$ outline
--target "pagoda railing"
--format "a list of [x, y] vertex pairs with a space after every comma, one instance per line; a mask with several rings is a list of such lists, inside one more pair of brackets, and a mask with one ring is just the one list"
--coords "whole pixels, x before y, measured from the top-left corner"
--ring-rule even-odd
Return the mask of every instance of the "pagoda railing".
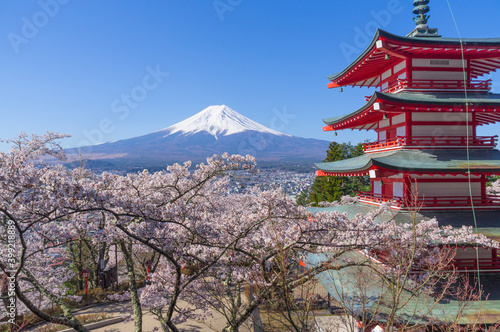
[[[496, 258], [478, 258], [480, 259], [472, 258], [467, 258], [463, 259], [454, 259], [449, 263], [454, 267], [459, 270], [477, 270], [479, 264], [479, 270], [493, 270], [500, 269], [500, 259]], [[375, 250], [370, 252], [370, 256], [378, 260], [382, 263], [388, 264], [391, 259], [388, 253], [383, 251], [377, 250], [376, 252]], [[420, 260], [413, 261], [418, 264]], [[418, 269], [413, 270], [418, 272]]]
[[425, 207], [449, 207], [454, 206], [461, 207], [472, 206], [472, 202], [475, 207], [484, 206], [493, 206], [500, 205], [500, 196], [496, 195], [486, 195], [485, 197], [479, 196], [472, 196], [472, 198], [469, 196], [450, 196], [428, 197], [419, 197], [418, 200], [417, 205], [421, 205]]
[[452, 264], [459, 270], [477, 270], [479, 264], [479, 270], [485, 270], [500, 269], [500, 260], [492, 258], [481, 258], [478, 260], [474, 258], [469, 259], [453, 259]]
[[405, 144], [405, 137], [399, 137], [399, 135], [396, 139], [390, 140], [382, 140], [374, 142], [364, 143], [363, 144], [363, 148], [365, 152], [374, 150], [385, 149], [393, 149], [403, 147]]
[[474, 148], [493, 148], [497, 145], [498, 135], [493, 136], [484, 136], [472, 137], [456, 136], [439, 137], [431, 136], [414, 136], [410, 137], [398, 136], [396, 139], [376, 141], [377, 142], [364, 143], [363, 146], [365, 152], [376, 152], [373, 150], [386, 149], [395, 149], [405, 147], [442, 147], [446, 148], [453, 147], [464, 147], [468, 146]]
[[500, 195], [471, 196], [453, 196], [419, 197], [416, 202], [409, 202], [403, 198], [388, 195], [376, 194], [369, 192], [358, 192], [358, 196], [361, 201], [368, 203], [380, 204], [385, 203], [390, 203], [395, 207], [400, 207], [404, 206], [411, 207], [413, 206], [431, 208], [456, 207], [468, 207], [473, 205], [477, 207], [500, 206]]
[[469, 137], [469, 138], [462, 136], [435, 137], [421, 136], [414, 136], [405, 138], [405, 145], [412, 146], [456, 146], [465, 147], [468, 145], [472, 147], [495, 147], [497, 142], [498, 136], [497, 135], [493, 136], [485, 136]]
[[424, 80], [398, 79], [398, 81], [389, 86], [381, 92], [390, 93], [395, 93], [403, 90], [422, 91], [432, 90], [445, 91], [464, 91], [465, 89], [477, 92], [487, 92], [491, 90], [491, 79], [487, 80], [471, 80], [467, 81], [459, 80]]
[[403, 199], [402, 197], [398, 197], [386, 195], [378, 194], [374, 194], [370, 192], [364, 192], [358, 191], [358, 196], [361, 201], [374, 203], [377, 204], [387, 203], [391, 203], [391, 205], [399, 207], [403, 205]]

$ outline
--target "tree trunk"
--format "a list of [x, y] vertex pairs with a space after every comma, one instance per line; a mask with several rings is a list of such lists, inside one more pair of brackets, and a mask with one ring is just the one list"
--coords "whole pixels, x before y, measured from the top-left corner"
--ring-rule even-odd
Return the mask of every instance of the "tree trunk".
[[30, 272], [26, 270], [24, 270], [26, 277], [31, 284], [42, 294], [48, 298], [54, 303], [58, 304], [61, 309], [62, 309], [64, 318], [58, 317], [54, 317], [47, 314], [42, 311], [29, 300], [22, 292], [19, 288], [19, 286], [16, 282], [16, 294], [19, 299], [25, 304], [27, 308], [39, 317], [44, 320], [51, 323], [65, 325], [74, 329], [78, 332], [89, 332], [89, 330], [83, 326], [79, 320], [75, 318], [70, 309], [63, 301], [42, 286], [38, 282]]
[[131, 303], [133, 307], [134, 316], [135, 332], [142, 332], [142, 311], [137, 289], [137, 286], [134, 269], [134, 265], [132, 255], [132, 243], [125, 244], [125, 242], [120, 242], [120, 247], [123, 253], [125, 260], [128, 273], [128, 278], [130, 287]]
[[[263, 332], [262, 323], [258, 307], [256, 307], [252, 313], [252, 319], [254, 328], [254, 332]], [[251, 304], [253, 300], [254, 302], [254, 293], [253, 288], [250, 284], [250, 302]]]

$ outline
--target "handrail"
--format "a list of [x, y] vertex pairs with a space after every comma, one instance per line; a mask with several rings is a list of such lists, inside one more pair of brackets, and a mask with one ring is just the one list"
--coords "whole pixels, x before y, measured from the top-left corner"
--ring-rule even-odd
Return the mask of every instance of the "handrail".
[[480, 269], [500, 269], [500, 260], [497, 258], [478, 258], [480, 259], [472, 258], [461, 258], [459, 259], [453, 259], [452, 262], [453, 265], [458, 268], [469, 269], [477, 269], [478, 263]]
[[382, 140], [363, 144], [364, 151], [368, 151], [378, 149], [384, 149], [401, 147], [406, 146], [438, 146], [457, 147], [455, 146], [463, 147], [467, 146], [474, 147], [490, 147], [492, 148], [496, 146], [498, 139], [498, 135], [493, 136], [485, 136], [469, 137], [468, 141], [466, 136], [443, 136], [439, 137], [433, 136], [415, 136], [409, 137], [403, 136], [399, 136], [395, 139], [389, 140]]
[[[467, 146], [467, 136], [444, 136], [440, 137], [430, 136], [413, 136], [411, 137], [405, 137], [405, 143], [408, 145], [444, 145]], [[488, 146], [495, 147], [498, 135], [494, 136], [485, 136], [469, 137], [468, 140], [469, 141], [468, 146]]]
[[460, 206], [460, 207], [467, 206], [472, 206], [471, 201], [476, 206], [483, 206], [500, 205], [500, 195], [485, 195], [484, 197], [480, 196], [469, 196], [452, 196], [418, 197], [417, 202], [410, 202], [401, 197], [389, 196], [390, 195], [375, 194], [371, 192], [362, 192], [358, 191], [358, 196], [362, 199], [369, 200], [375, 203], [393, 202], [398, 206], [404, 203], [407, 206], [414, 206], [414, 205], [426, 207], [437, 207]]
[[375, 203], [381, 203], [390, 202], [394, 204], [396, 206], [401, 206], [403, 203], [403, 198], [401, 197], [389, 196], [390, 195], [375, 194], [371, 192], [365, 192], [357, 191], [358, 195], [360, 199], [364, 199], [369, 200]]
[[423, 206], [432, 207], [457, 206], [472, 206], [472, 202], [474, 206], [481, 206], [500, 205], [500, 196], [496, 195], [486, 195], [485, 197], [479, 196], [460, 196], [450, 196], [428, 197], [418, 197], [418, 203], [423, 204]]
[[[500, 269], [500, 259], [496, 257], [492, 258], [478, 258], [480, 259], [472, 258], [455, 258], [451, 260], [450, 264], [459, 269], [473, 269], [473, 270], [477, 269], [479, 263], [479, 270], [485, 270]], [[383, 251], [378, 250], [374, 250], [369, 253], [383, 263], [388, 263], [389, 259], [388, 253]], [[419, 262], [419, 260], [415, 260], [415, 264]]]
[[381, 91], [387, 93], [394, 93], [403, 90], [435, 90], [458, 91], [463, 91], [464, 89], [487, 92], [491, 90], [491, 79], [485, 80], [469, 80], [464, 84], [464, 80], [426, 80], [404, 79], [398, 79], [397, 81]]

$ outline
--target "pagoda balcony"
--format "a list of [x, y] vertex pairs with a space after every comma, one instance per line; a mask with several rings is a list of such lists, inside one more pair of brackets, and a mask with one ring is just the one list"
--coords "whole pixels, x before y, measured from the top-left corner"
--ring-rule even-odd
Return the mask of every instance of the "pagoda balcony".
[[488, 270], [500, 270], [500, 260], [496, 259], [488, 258], [480, 258], [479, 260], [472, 258], [470, 259], [455, 259], [451, 262], [457, 270], [477, 271], [479, 264], [479, 271]]
[[[479, 266], [479, 270], [482, 271], [500, 270], [500, 258], [493, 257], [495, 258], [454, 258], [449, 264], [454, 267], [457, 271], [477, 271]], [[383, 264], [387, 264], [391, 259], [388, 253], [383, 251], [377, 250], [373, 250], [368, 254], [373, 258], [374, 258]], [[412, 271], [415, 272], [419, 272], [419, 268]], [[415, 263], [419, 262], [418, 258]]]
[[484, 136], [472, 137], [454, 136], [439, 137], [431, 136], [413, 136], [411, 137], [399, 136], [395, 139], [391, 140], [384, 140], [373, 142], [363, 144], [364, 151], [367, 153], [377, 152], [381, 150], [395, 150], [407, 147], [408, 148], [463, 148], [467, 147], [474, 148], [493, 148], [497, 145], [498, 135], [493, 136]]
[[375, 194], [371, 192], [362, 192], [358, 191], [358, 195], [360, 202], [367, 203], [373, 205], [380, 205], [384, 203], [389, 203], [394, 207], [400, 208], [404, 206], [404, 201], [402, 197], [388, 196], [390, 195]]
[[381, 91], [385, 93], [395, 93], [403, 91], [431, 91], [454, 92], [462, 92], [466, 89], [472, 92], [490, 92], [492, 79], [486, 80], [469, 80], [465, 82], [462, 80], [420, 80], [398, 79], [399, 80]]
[[392, 208], [399, 209], [403, 208], [434, 209], [465, 208], [473, 206], [479, 208], [493, 208], [497, 209], [500, 208], [500, 195], [473, 196], [453, 196], [419, 197], [416, 202], [409, 202], [406, 198], [379, 194], [375, 194], [370, 192], [358, 192], [359, 201], [361, 202], [373, 205], [380, 205], [384, 203], [390, 203]]

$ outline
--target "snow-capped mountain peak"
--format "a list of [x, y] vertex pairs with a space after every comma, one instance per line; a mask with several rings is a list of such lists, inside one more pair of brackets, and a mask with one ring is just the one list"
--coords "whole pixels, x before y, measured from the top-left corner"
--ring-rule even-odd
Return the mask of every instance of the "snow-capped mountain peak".
[[209, 133], [217, 139], [220, 136], [225, 136], [246, 131], [255, 131], [272, 134], [280, 136], [290, 136], [271, 129], [260, 124], [242, 115], [225, 105], [214, 105], [206, 108], [200, 112], [172, 126], [166, 128], [161, 131], [169, 132], [165, 136], [171, 135], [175, 133], [192, 134], [204, 131]]

